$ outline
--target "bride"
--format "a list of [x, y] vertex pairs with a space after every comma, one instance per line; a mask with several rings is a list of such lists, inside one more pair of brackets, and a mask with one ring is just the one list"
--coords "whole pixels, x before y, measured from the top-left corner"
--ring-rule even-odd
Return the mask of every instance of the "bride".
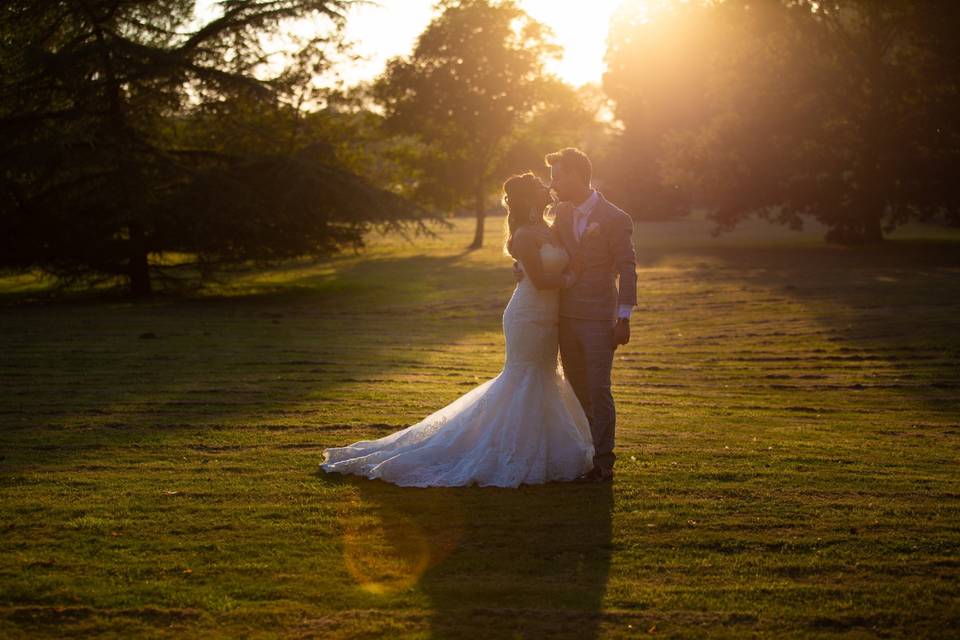
[[473, 484], [504, 487], [572, 480], [592, 469], [593, 445], [587, 418], [558, 363], [558, 289], [576, 279], [576, 269], [564, 271], [568, 264], [568, 253], [552, 240], [553, 236], [543, 217], [544, 209], [551, 201], [549, 189], [531, 172], [509, 178], [503, 185], [504, 203], [508, 209], [506, 252], [518, 260], [526, 276], [519, 282], [502, 316], [506, 347], [504, 367], [499, 374], [418, 423], [377, 440], [360, 441], [348, 446], [326, 449], [320, 467], [327, 472], [355, 474], [404, 486], [463, 486]]

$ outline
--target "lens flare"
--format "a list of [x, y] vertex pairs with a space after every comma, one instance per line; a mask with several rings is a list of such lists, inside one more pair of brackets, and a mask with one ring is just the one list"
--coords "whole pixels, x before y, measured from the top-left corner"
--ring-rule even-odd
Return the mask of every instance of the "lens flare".
[[387, 486], [379, 482], [364, 483], [350, 499], [343, 517], [343, 561], [347, 572], [361, 589], [371, 594], [386, 595], [414, 587], [428, 570], [445, 559], [457, 547], [464, 531], [464, 511], [461, 501], [452, 489], [416, 489]]

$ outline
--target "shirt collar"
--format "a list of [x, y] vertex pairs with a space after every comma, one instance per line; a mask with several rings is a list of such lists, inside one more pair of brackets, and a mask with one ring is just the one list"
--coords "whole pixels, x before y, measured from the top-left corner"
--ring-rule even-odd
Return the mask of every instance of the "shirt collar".
[[596, 190], [591, 190], [591, 192], [587, 199], [575, 207], [576, 212], [578, 213], [578, 217], [582, 217], [589, 216], [592, 211], [595, 207], [599, 199], [599, 196]]

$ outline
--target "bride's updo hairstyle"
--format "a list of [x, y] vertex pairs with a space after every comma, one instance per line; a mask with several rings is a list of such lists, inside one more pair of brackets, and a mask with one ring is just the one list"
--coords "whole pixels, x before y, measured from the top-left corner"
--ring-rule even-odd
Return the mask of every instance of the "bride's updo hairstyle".
[[505, 255], [511, 255], [511, 243], [513, 236], [518, 229], [527, 224], [543, 219], [542, 211], [537, 210], [544, 186], [537, 176], [531, 172], [511, 176], [503, 183], [503, 205], [507, 211], [505, 222], [505, 236], [504, 251]]

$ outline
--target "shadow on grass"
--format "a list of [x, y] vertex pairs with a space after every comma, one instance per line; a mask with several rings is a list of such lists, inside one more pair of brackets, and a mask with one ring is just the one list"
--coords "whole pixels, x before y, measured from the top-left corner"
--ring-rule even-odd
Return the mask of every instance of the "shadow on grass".
[[693, 239], [686, 245], [676, 238], [662, 244], [653, 238], [637, 240], [637, 256], [639, 268], [650, 268], [677, 261], [707, 269], [714, 267], [743, 270], [760, 269], [812, 270], [954, 268], [960, 268], [960, 241], [954, 240], [913, 239], [889, 240], [880, 245], [865, 247], [845, 247], [820, 243], [778, 243], [746, 242], [739, 244], [730, 239], [714, 242], [704, 239]]
[[[764, 341], [789, 347], [799, 339], [810, 345], [806, 352], [766, 354], [799, 357], [798, 365], [813, 370], [822, 357], [831, 368], [845, 365], [851, 379], [818, 385], [824, 390], [854, 393], [873, 388], [882, 389], [919, 401], [938, 411], [958, 411], [956, 393], [960, 386], [960, 336], [956, 331], [956, 319], [960, 311], [960, 242], [953, 240], [891, 240], [879, 247], [853, 248], [783, 243], [779, 246], [727, 245], [657, 246], [653, 243], [637, 248], [641, 268], [673, 266], [690, 270], [685, 278], [708, 294], [712, 285], [727, 292], [724, 302], [713, 303], [699, 294], [687, 300], [667, 303], [690, 313], [732, 314], [738, 319], [727, 323], [725, 339], [756, 341], [751, 348], [761, 359]], [[791, 335], [798, 325], [789, 308], [797, 303], [806, 308], [804, 314], [822, 327], [821, 336]], [[814, 349], [812, 341], [831, 344], [830, 350]], [[785, 380], [779, 387], [789, 388], [789, 375]], [[752, 292], [737, 297], [737, 290]], [[874, 361], [884, 371], [875, 371]]]
[[590, 639], [598, 636], [611, 556], [613, 486], [558, 483], [509, 489], [471, 487], [451, 488], [401, 488], [379, 481], [323, 475], [323, 482], [344, 482], [356, 489], [353, 513], [344, 518], [344, 558], [347, 572], [362, 590], [385, 597], [412, 588], [429, 597], [431, 609], [429, 624], [432, 636], [447, 638], [537, 637]]
[[[146, 303], [120, 303], [89, 300], [0, 308], [0, 371], [7, 389], [0, 401], [0, 438], [11, 451], [6, 464], [64, 463], [85, 449], [121, 446], [138, 441], [158, 445], [175, 434], [194, 439], [205, 430], [241, 427], [266, 431], [281, 421], [294, 428], [322, 428], [309, 412], [323, 404], [327, 395], [347, 386], [377, 384], [399, 373], [420, 372], [436, 352], [479, 331], [496, 330], [513, 284], [508, 264], [499, 269], [463, 260], [459, 257], [416, 257], [351, 263], [331, 274], [293, 278], [275, 290], [260, 290], [244, 295], [189, 299], [165, 297]], [[363, 423], [364, 415], [340, 417]], [[503, 287], [490, 287], [493, 278], [503, 281]], [[46, 447], [39, 457], [35, 446]], [[463, 319], [450, 323], [451, 314]]]
[[20, 282], [29, 276], [0, 272], [0, 308], [57, 308], [84, 305], [117, 305], [149, 308], [194, 303], [214, 304], [218, 302], [229, 303], [292, 302], [306, 298], [314, 301], [369, 293], [422, 295], [427, 289], [458, 282], [467, 272], [500, 274], [505, 282], [511, 278], [507, 259], [498, 267], [466, 262], [471, 252], [463, 251], [455, 255], [418, 255], [392, 258], [379, 255], [343, 254], [321, 259], [292, 260], [272, 266], [238, 265], [224, 269], [215, 276], [202, 278], [198, 271], [180, 275], [184, 283], [164, 286], [161, 280], [152, 294], [145, 297], [130, 297], [121, 285], [109, 286], [56, 288], [54, 280], [27, 284]]

